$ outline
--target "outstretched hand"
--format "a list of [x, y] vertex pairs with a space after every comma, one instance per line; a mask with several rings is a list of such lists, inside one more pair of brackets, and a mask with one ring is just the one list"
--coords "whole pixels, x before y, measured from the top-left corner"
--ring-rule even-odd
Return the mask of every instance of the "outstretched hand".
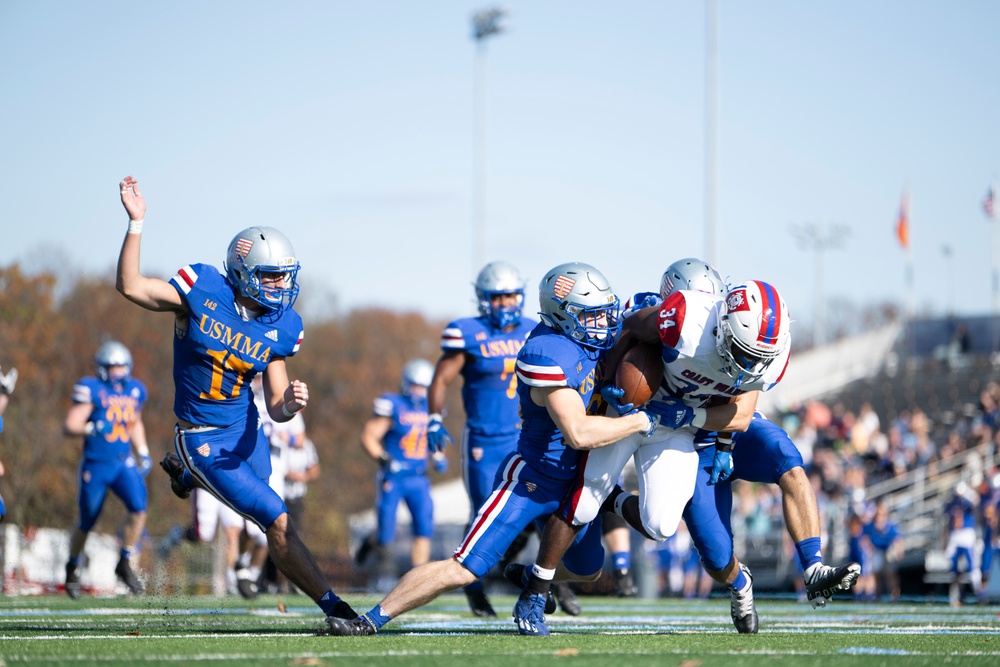
[[130, 220], [143, 220], [146, 212], [146, 204], [140, 190], [136, 179], [131, 175], [126, 177], [121, 181], [120, 186], [121, 201], [129, 216]]

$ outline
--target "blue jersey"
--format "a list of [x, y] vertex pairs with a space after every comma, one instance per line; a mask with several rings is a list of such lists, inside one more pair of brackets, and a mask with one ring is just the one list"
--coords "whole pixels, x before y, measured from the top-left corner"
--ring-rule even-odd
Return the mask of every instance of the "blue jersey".
[[393, 423], [383, 439], [383, 448], [401, 468], [393, 474], [426, 474], [427, 466], [427, 431], [428, 415], [425, 399], [416, 399], [411, 397], [387, 393], [376, 399], [374, 403], [374, 412], [377, 416], [389, 418]]
[[594, 398], [598, 362], [603, 360], [602, 351], [584, 347], [543, 324], [538, 324], [531, 333], [517, 358], [518, 392], [522, 423], [522, 429], [518, 444], [518, 451], [529, 466], [544, 471], [547, 477], [558, 480], [569, 480], [576, 476], [581, 452], [566, 446], [562, 434], [545, 407], [536, 405], [530, 397], [530, 388], [568, 387], [578, 392], [584, 405], [592, 409], [592, 399], [599, 401], [599, 394]]
[[203, 264], [195, 264], [183, 267], [170, 280], [189, 310], [188, 330], [175, 332], [173, 373], [176, 390], [174, 408], [176, 416], [194, 424], [226, 427], [245, 423], [249, 414], [257, 415], [249, 385], [253, 376], [263, 371], [272, 359], [288, 357], [298, 352], [303, 334], [301, 318], [294, 310], [287, 310], [278, 320], [265, 323], [254, 319], [244, 320], [236, 309], [234, 291], [215, 267]]
[[469, 430], [472, 434], [489, 436], [515, 434], [520, 428], [520, 417], [518, 413], [516, 360], [525, 340], [538, 322], [523, 317], [519, 324], [508, 332], [493, 329], [485, 317], [456, 319], [443, 330], [440, 346], [444, 352], [463, 351], [466, 356], [461, 373], [463, 377], [462, 398]]
[[966, 528], [974, 528], [976, 511], [975, 505], [969, 500], [962, 496], [956, 495], [945, 505], [945, 512], [948, 517], [950, 529], [955, 530]]
[[109, 435], [95, 433], [84, 437], [84, 459], [90, 461], [101, 461], [122, 460], [130, 454], [131, 430], [141, 409], [147, 398], [147, 391], [142, 382], [133, 378], [120, 382], [109, 382], [93, 377], [83, 377], [73, 388], [73, 404], [88, 404], [92, 406], [92, 411], [89, 421], [101, 420], [113, 426]]

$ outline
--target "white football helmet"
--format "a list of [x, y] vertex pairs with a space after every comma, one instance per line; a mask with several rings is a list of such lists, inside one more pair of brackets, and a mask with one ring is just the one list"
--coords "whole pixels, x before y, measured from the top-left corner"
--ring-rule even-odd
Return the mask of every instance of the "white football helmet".
[[401, 387], [401, 392], [405, 395], [410, 396], [413, 386], [422, 387], [426, 390], [430, 386], [434, 373], [434, 367], [429, 361], [422, 359], [413, 359], [404, 366], [402, 373]]
[[[497, 329], [502, 329], [519, 324], [522, 314], [524, 295], [524, 283], [517, 269], [512, 265], [504, 261], [495, 261], [486, 265], [480, 272], [474, 285], [478, 302], [480, 316], [487, 318], [491, 325]], [[494, 296], [504, 294], [517, 294], [517, 305], [508, 307], [500, 306], [494, 308], [491, 300]]]
[[789, 316], [786, 305], [777, 290], [769, 284], [761, 281], [751, 281], [732, 288], [719, 305], [720, 311], [719, 324], [716, 330], [716, 342], [719, 355], [728, 365], [727, 373], [736, 380], [735, 386], [761, 379], [772, 361], [782, 355], [790, 346]]
[[[286, 236], [276, 229], [265, 226], [255, 226], [243, 230], [234, 237], [229, 245], [224, 266], [228, 280], [236, 292], [251, 299], [262, 307], [267, 315], [274, 320], [293, 305], [299, 293], [297, 274], [300, 268], [292, 244]], [[284, 279], [281, 287], [273, 286], [261, 287], [261, 274], [282, 274]]]
[[570, 262], [558, 266], [549, 271], [542, 280], [539, 287], [540, 313], [543, 323], [584, 346], [596, 349], [609, 349], [614, 343], [622, 328], [619, 310], [619, 300], [604, 275], [590, 264]]
[[717, 270], [708, 263], [696, 258], [684, 258], [669, 265], [661, 277], [660, 296], [664, 299], [677, 290], [689, 290], [702, 292], [721, 297], [725, 295], [727, 291], [725, 282]]
[[[117, 341], [106, 341], [98, 350], [95, 355], [98, 375], [102, 381], [120, 382], [128, 379], [131, 375], [133, 363], [132, 356], [128, 348], [123, 344]], [[115, 366], [125, 366], [124, 376], [112, 376], [109, 369]]]

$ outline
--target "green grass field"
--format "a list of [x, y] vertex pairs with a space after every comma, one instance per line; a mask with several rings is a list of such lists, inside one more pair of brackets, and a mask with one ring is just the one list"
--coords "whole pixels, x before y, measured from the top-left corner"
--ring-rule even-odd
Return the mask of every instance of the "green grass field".
[[[574, 618], [558, 612], [549, 617], [550, 638], [519, 637], [509, 616], [493, 620], [475, 619], [466, 609], [464, 596], [452, 594], [392, 622], [375, 638], [337, 638], [317, 635], [323, 615], [306, 597], [282, 597], [283, 612], [276, 596], [262, 596], [251, 605], [239, 598], [146, 597], [70, 600], [64, 597], [2, 598], [0, 605], [0, 665], [184, 665], [198, 662], [221, 666], [412, 665], [487, 667], [494, 665], [623, 665], [677, 665], [684, 667], [784, 665], [1000, 665], [1000, 606], [971, 606], [955, 609], [939, 604], [858, 604], [837, 601], [822, 611], [791, 601], [758, 599], [761, 633], [755, 636], [738, 636], [730, 623], [728, 598], [705, 601], [635, 600], [583, 597], [584, 613]], [[356, 595], [347, 597], [357, 610], [367, 610], [376, 598]], [[510, 610], [514, 597], [494, 597], [496, 609]]]

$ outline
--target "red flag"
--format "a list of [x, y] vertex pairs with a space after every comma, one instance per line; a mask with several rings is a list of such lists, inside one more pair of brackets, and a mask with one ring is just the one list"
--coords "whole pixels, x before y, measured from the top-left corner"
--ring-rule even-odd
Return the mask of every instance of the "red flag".
[[986, 197], [983, 202], [983, 208], [986, 215], [989, 219], [994, 220], [996, 219], [996, 212], [995, 208], [996, 192], [992, 184], [989, 189]]
[[901, 201], [899, 214], [896, 226], [896, 234], [899, 242], [903, 249], [908, 249], [909, 239], [908, 219], [909, 197], [908, 193], [905, 193]]

